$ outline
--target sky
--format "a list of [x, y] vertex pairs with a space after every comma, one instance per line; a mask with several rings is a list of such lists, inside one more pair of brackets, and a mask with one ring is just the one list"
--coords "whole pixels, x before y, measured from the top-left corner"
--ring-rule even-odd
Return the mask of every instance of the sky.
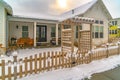
[[[79, 6], [88, 2], [93, 1], [91, 0], [3, 0], [6, 1], [13, 9], [13, 14], [16, 15], [28, 16], [35, 17], [39, 17], [47, 15], [48, 16], [57, 16], [61, 14], [74, 8], [79, 7]], [[120, 9], [119, 11], [120, 5], [120, 0], [103, 0], [103, 2], [104, 2], [106, 6], [113, 18], [117, 18], [120, 17]]]

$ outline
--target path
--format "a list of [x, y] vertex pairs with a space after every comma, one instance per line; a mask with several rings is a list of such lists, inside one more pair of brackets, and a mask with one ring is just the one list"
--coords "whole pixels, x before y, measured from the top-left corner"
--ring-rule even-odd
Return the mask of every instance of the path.
[[118, 67], [116, 68], [105, 72], [99, 73], [92, 75], [92, 78], [89, 80], [120, 80], [120, 67]]

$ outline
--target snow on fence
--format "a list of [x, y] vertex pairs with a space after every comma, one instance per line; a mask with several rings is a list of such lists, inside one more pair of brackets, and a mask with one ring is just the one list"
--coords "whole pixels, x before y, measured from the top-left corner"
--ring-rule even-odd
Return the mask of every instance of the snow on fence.
[[13, 56], [13, 61], [11, 60], [7, 61], [7, 62], [4, 60], [3, 59], [0, 63], [0, 68], [1, 70], [0, 75], [0, 79], [3, 80], [16, 80], [17, 78], [21, 78], [28, 75], [33, 74], [37, 74], [37, 73], [49, 71], [59, 69], [66, 68], [70, 68], [74, 66], [82, 64], [89, 63], [94, 60], [98, 60], [104, 58], [106, 58], [110, 56], [119, 54], [120, 52], [120, 48], [118, 47], [114, 48], [110, 48], [112, 49], [107, 48], [103, 50], [93, 51], [92, 50], [89, 54], [88, 52], [83, 58], [80, 53], [75, 53], [77, 54], [71, 55], [73, 56], [72, 59], [70, 54], [70, 53], [54, 52], [46, 52], [27, 57], [20, 59], [17, 58], [17, 56]]

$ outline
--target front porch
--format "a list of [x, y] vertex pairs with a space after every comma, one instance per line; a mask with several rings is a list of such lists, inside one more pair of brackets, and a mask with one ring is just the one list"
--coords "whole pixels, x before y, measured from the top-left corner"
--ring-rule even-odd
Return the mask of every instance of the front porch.
[[31, 47], [46, 46], [46, 47], [49, 46], [47, 47], [54, 45], [54, 46], [59, 45], [61, 40], [60, 39], [60, 33], [61, 35], [60, 26], [59, 27], [58, 23], [54, 22], [50, 23], [52, 22], [42, 22], [41, 24], [41, 21], [33, 21], [35, 22], [27, 21], [20, 20], [18, 21], [14, 20], [10, 20], [8, 23], [8, 41], [7, 45], [8, 43], [8, 48], [12, 46], [19, 47]]

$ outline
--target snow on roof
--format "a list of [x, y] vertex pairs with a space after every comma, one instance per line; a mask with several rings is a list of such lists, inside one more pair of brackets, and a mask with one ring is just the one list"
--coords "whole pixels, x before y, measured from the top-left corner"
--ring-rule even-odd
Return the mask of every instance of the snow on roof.
[[0, 4], [1, 2], [3, 6], [4, 6], [8, 13], [12, 15], [13, 13], [11, 6], [6, 3], [5, 1], [1, 0], [0, 0]]
[[[57, 17], [50, 17], [50, 16], [46, 16], [45, 18], [43, 15], [42, 17], [32, 17], [32, 16], [30, 17], [30, 16], [23, 16], [23, 15], [13, 15], [13, 16], [9, 16], [10, 18], [21, 18], [21, 19], [30, 19], [30, 20], [46, 20], [46, 21], [54, 21], [54, 22], [57, 22], [58, 21], [58, 18]], [[44, 17], [44, 18], [43, 17]]]
[[62, 14], [61, 16], [61, 20], [60, 18], [61, 22], [62, 20], [74, 17], [78, 15], [80, 15], [84, 13], [95, 4], [98, 0], [94, 0], [90, 2], [80, 6], [81, 7], [78, 7], [67, 12]]

